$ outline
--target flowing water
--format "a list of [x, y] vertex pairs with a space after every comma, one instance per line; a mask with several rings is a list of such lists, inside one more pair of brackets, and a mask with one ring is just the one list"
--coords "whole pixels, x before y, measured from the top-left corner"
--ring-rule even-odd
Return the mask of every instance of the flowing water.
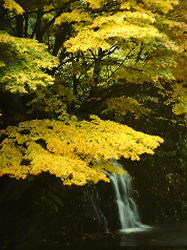
[[94, 249], [100, 248], [107, 249], [122, 249], [121, 246], [127, 248], [140, 250], [141, 249], [149, 250], [153, 250], [162, 248], [164, 250], [168, 249], [179, 250], [177, 249], [183, 250], [187, 250], [187, 222], [182, 223], [172, 223], [168, 224], [156, 225], [149, 230], [128, 233], [124, 232], [116, 232], [101, 236], [99, 234], [99, 237], [96, 235], [95, 239], [88, 239], [83, 241], [79, 241], [77, 244], [82, 246], [86, 249], [89, 249], [90, 245]]
[[[109, 177], [114, 188], [115, 196], [116, 203], [118, 208], [119, 218], [121, 226], [120, 231], [126, 232], [126, 233], [142, 231], [150, 229], [150, 227], [142, 223], [139, 215], [137, 206], [135, 202], [132, 197], [132, 180], [131, 176], [127, 173], [126, 173], [122, 175], [118, 175], [114, 173], [106, 173]], [[111, 163], [119, 168], [123, 168], [123, 166], [113, 159], [110, 159]]]
[[[132, 197], [132, 180], [131, 176], [127, 172], [123, 175], [118, 175], [111, 173], [106, 172], [111, 181], [111, 183], [114, 189], [115, 196], [115, 200], [118, 210], [120, 225], [121, 225], [120, 230], [106, 234], [96, 234], [94, 239], [93, 234], [89, 240], [89, 236], [87, 239], [78, 241], [78, 245], [83, 246], [88, 248], [91, 246], [95, 248], [99, 247], [103, 247], [107, 249], [115, 249], [122, 246], [127, 247], [132, 247], [135, 249], [152, 249], [154, 250], [161, 247], [164, 249], [174, 249], [187, 250], [187, 222], [149, 226], [142, 223], [139, 215], [137, 206], [135, 202]], [[113, 159], [111, 159], [112, 164], [120, 168], [123, 168], [123, 166]], [[99, 211], [97, 207], [95, 207], [95, 211]], [[101, 216], [100, 219], [104, 219]]]
[[[179, 223], [150, 226], [143, 224], [141, 220], [139, 215], [137, 206], [135, 202], [132, 197], [132, 180], [131, 176], [127, 173], [122, 175], [118, 175], [114, 173], [110, 173], [106, 172], [111, 181], [111, 183], [114, 189], [115, 199], [116, 205], [117, 205], [120, 224], [120, 229], [116, 232], [112, 232], [107, 235], [106, 234], [101, 237], [91, 240], [88, 239], [81, 243], [85, 246], [91, 245], [96, 247], [101, 246], [108, 248], [118, 246], [135, 247], [135, 249], [139, 249], [139, 247], [149, 249], [155, 249], [155, 247], [171, 247], [175, 247], [186, 250], [187, 244], [187, 223]], [[111, 159], [112, 164], [120, 168], [124, 167], [114, 159]], [[106, 224], [106, 217], [100, 216], [100, 220], [104, 218], [104, 224]], [[98, 214], [98, 207], [95, 207], [95, 210]]]
[[[95, 249], [99, 248], [112, 249], [121, 249], [121, 246], [136, 249], [154, 250], [161, 247], [164, 249], [175, 249], [187, 250], [187, 222], [149, 226], [143, 224], [141, 221], [137, 206], [132, 197], [132, 177], [127, 172], [123, 175], [117, 175], [113, 173], [106, 173], [109, 177], [111, 181], [111, 185], [114, 187], [115, 200], [120, 223], [120, 230], [113, 232], [109, 232], [109, 227], [108, 222], [102, 210], [102, 202], [95, 185], [90, 194], [90, 202], [99, 225], [97, 233], [87, 234], [77, 238], [75, 237], [70, 238], [63, 242], [60, 236], [56, 241], [51, 241], [50, 238], [45, 238], [45, 241], [37, 241], [31, 238], [31, 242], [24, 242], [17, 246], [16, 250], [24, 250], [26, 249], [31, 250], [35, 249], [40, 250], [60, 250], [64, 249], [64, 246], [72, 246], [76, 249], [80, 247], [86, 249]], [[120, 168], [124, 167], [113, 159], [111, 159], [112, 164]]]

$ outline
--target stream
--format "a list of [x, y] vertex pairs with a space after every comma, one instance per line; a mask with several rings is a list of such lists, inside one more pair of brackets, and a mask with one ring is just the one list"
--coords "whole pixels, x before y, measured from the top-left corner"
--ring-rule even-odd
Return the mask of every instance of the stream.
[[[108, 216], [104, 212], [101, 205], [102, 201], [96, 186], [93, 187], [89, 196], [89, 201], [93, 210], [98, 223], [98, 230], [94, 233], [84, 233], [80, 236], [77, 231], [77, 237], [76, 235], [63, 238], [60, 232], [55, 233], [55, 237], [53, 239], [48, 235], [40, 236], [36, 239], [31, 237], [27, 238], [27, 240], [14, 243], [13, 242], [14, 248], [9, 248], [8, 246], [4, 245], [2, 249], [9, 250], [9, 249], [18, 250], [63, 250], [65, 246], [66, 248], [72, 247], [75, 249], [80, 249], [80, 247], [86, 249], [96, 249], [100, 248], [109, 249], [123, 248], [138, 249], [152, 249], [163, 248], [163, 250], [168, 249], [180, 249], [187, 250], [187, 222], [170, 223], [157, 225], [146, 225], [142, 222], [141, 217], [138, 211], [138, 207], [136, 203], [133, 199], [132, 192], [133, 194], [132, 179], [128, 173], [121, 175], [106, 172], [106, 173], [110, 179], [114, 194], [113, 200], [116, 205], [116, 211], [114, 208], [114, 213], [116, 213], [116, 220], [119, 220], [119, 228], [116, 228], [115, 231], [111, 230], [110, 224], [107, 220]], [[123, 168], [123, 166], [115, 160], [111, 159], [112, 164], [119, 168]]]
[[[126, 233], [135, 232], [146, 231], [150, 229], [149, 225], [144, 225], [141, 220], [138, 210], [138, 208], [134, 200], [133, 201], [132, 192], [133, 191], [132, 184], [132, 180], [131, 176], [127, 173], [120, 175], [113, 173], [107, 173], [108, 177], [109, 177], [114, 190], [116, 207], [118, 207], [118, 212], [120, 224], [120, 232], [128, 232]], [[110, 159], [110, 161], [114, 166], [118, 168], [123, 169], [123, 165], [119, 163], [114, 159]]]
[[[116, 207], [119, 209], [117, 211], [120, 223], [120, 228], [115, 232], [110, 232], [105, 230], [106, 233], [102, 235], [96, 234], [94, 239], [94, 235], [88, 237], [80, 243], [85, 246], [90, 245], [98, 247], [100, 246], [108, 248], [120, 246], [127, 247], [132, 247], [138, 249], [139, 247], [149, 249], [153, 249], [156, 247], [177, 247], [175, 248], [184, 247], [187, 249], [187, 223], [178, 223], [158, 225], [146, 225], [142, 222], [139, 214], [137, 205], [133, 199], [132, 194], [132, 180], [131, 176], [127, 173], [122, 175], [118, 175], [114, 173], [110, 173], [106, 172], [111, 181], [111, 186], [112, 184], [114, 190]], [[110, 159], [110, 162], [115, 166], [119, 168], [124, 168], [121, 164], [114, 159]], [[107, 220], [103, 214], [103, 218], [105, 218], [105, 225]], [[103, 211], [99, 210], [99, 214]]]
[[173, 223], [154, 226], [151, 227], [150, 230], [135, 232], [117, 232], [112, 234], [100, 236], [100, 238], [98, 234], [94, 239], [86, 239], [80, 242], [81, 246], [87, 247], [90, 245], [97, 247], [101, 247], [108, 248], [121, 246], [124, 247], [133, 247], [133, 249], [144, 249], [142, 248], [150, 249], [154, 249], [159, 247], [172, 248], [172, 249], [177, 248], [187, 249], [187, 222], [185, 223]]
[[[120, 231], [106, 233], [86, 234], [81, 237], [74, 238], [70, 238], [65, 242], [59, 237], [55, 241], [48, 238], [38, 240], [34, 239], [31, 239], [23, 244], [21, 244], [18, 246], [14, 246], [13, 250], [53, 250], [76, 249], [87, 249], [85, 250], [94, 249], [127, 249], [140, 250], [144, 249], [149, 250], [161, 249], [164, 250], [168, 249], [176, 250], [178, 249], [183, 250], [187, 250], [187, 222], [183, 223], [176, 223], [164, 224], [152, 226], [150, 230], [145, 231], [133, 232], [118, 232]], [[11, 248], [1, 248], [8, 250]]]

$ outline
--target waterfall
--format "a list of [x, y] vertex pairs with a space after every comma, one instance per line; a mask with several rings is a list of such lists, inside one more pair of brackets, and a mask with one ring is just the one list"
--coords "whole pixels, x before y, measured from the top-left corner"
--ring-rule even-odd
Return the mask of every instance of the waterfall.
[[[118, 175], [114, 173], [109, 173], [107, 172], [108, 177], [109, 177], [114, 188], [115, 195], [115, 199], [118, 209], [119, 214], [119, 218], [121, 226], [120, 231], [127, 232], [134, 232], [146, 230], [150, 228], [149, 226], [142, 224], [138, 211], [137, 206], [133, 199], [132, 198], [132, 180], [131, 176], [127, 173], [126, 173], [122, 175]], [[120, 168], [124, 167], [120, 164], [114, 159], [110, 159], [110, 162], [114, 165]]]

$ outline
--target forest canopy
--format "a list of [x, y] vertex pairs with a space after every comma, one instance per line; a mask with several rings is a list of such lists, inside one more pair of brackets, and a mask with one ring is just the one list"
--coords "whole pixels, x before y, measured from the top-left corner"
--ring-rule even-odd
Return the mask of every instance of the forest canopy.
[[[139, 160], [142, 154], [153, 154], [155, 149], [162, 143], [165, 131], [157, 131], [153, 129], [158, 124], [166, 124], [182, 132], [187, 123], [187, 93], [186, 84], [187, 44], [186, 1], [172, 0], [115, 0], [56, 0], [52, 1], [40, 0], [34, 1], [14, 0], [0, 0], [0, 120], [1, 132], [0, 157], [1, 161], [0, 174], [18, 178], [24, 178], [44, 172], [49, 172], [61, 178], [65, 185], [83, 185], [90, 181], [96, 183], [100, 180], [109, 181], [102, 170], [121, 172], [109, 163], [108, 159], [122, 157], [133, 160]], [[154, 130], [158, 136], [147, 135]], [[136, 131], [142, 129], [145, 133]]]

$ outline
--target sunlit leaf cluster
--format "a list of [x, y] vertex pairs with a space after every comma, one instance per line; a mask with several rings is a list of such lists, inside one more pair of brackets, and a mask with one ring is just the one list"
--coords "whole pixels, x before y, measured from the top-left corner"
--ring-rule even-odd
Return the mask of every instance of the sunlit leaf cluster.
[[136, 118], [134, 119], [138, 119], [142, 116], [147, 115], [152, 111], [148, 108], [146, 108], [142, 105], [136, 100], [132, 98], [128, 97], [116, 97], [114, 98], [110, 98], [105, 101], [105, 105], [108, 107], [102, 112], [112, 114], [116, 115], [115, 116], [115, 120], [121, 120], [123, 121], [125, 115], [127, 114], [131, 114]]
[[23, 14], [24, 12], [23, 8], [15, 1], [13, 0], [3, 0], [4, 2], [4, 7], [9, 10], [12, 11], [14, 11], [18, 14]]
[[36, 95], [35, 93], [35, 98], [34, 98], [28, 103], [29, 109], [28, 113], [31, 114], [37, 113], [39, 112], [42, 116], [46, 118], [46, 117], [50, 118], [63, 120], [69, 117], [67, 113], [71, 106], [72, 105], [78, 103], [78, 102], [77, 98], [73, 95], [72, 91], [61, 84], [57, 83], [59, 84], [54, 84], [49, 87], [42, 87], [38, 88]]
[[105, 174], [103, 173], [102, 169], [115, 172], [120, 173], [120, 170], [109, 163], [108, 159], [113, 158], [119, 159], [121, 156], [135, 160], [139, 160], [141, 154], [153, 154], [155, 149], [163, 142], [163, 139], [157, 136], [151, 136], [134, 130], [126, 126], [110, 121], [103, 121], [93, 115], [91, 121], [72, 122], [72, 121], [67, 122], [44, 120], [34, 120], [20, 123], [19, 126], [13, 126], [1, 131], [1, 137], [5, 139], [1, 141], [0, 158], [0, 174], [3, 175], [7, 174], [12, 177], [19, 178], [25, 178], [30, 175], [37, 175], [43, 172], [48, 172], [62, 179], [65, 185], [69, 185], [74, 184], [79, 185], [83, 185], [91, 181], [95, 183], [101, 180], [105, 181], [109, 181]]
[[46, 86], [54, 83], [54, 78], [46, 73], [47, 68], [49, 70], [58, 65], [58, 59], [52, 56], [48, 53], [45, 45], [37, 42], [37, 41], [32, 39], [18, 38], [11, 36], [4, 32], [0, 32], [0, 87], [13, 93], [19, 92], [20, 93], [27, 93], [32, 90], [36, 90], [38, 86]]

